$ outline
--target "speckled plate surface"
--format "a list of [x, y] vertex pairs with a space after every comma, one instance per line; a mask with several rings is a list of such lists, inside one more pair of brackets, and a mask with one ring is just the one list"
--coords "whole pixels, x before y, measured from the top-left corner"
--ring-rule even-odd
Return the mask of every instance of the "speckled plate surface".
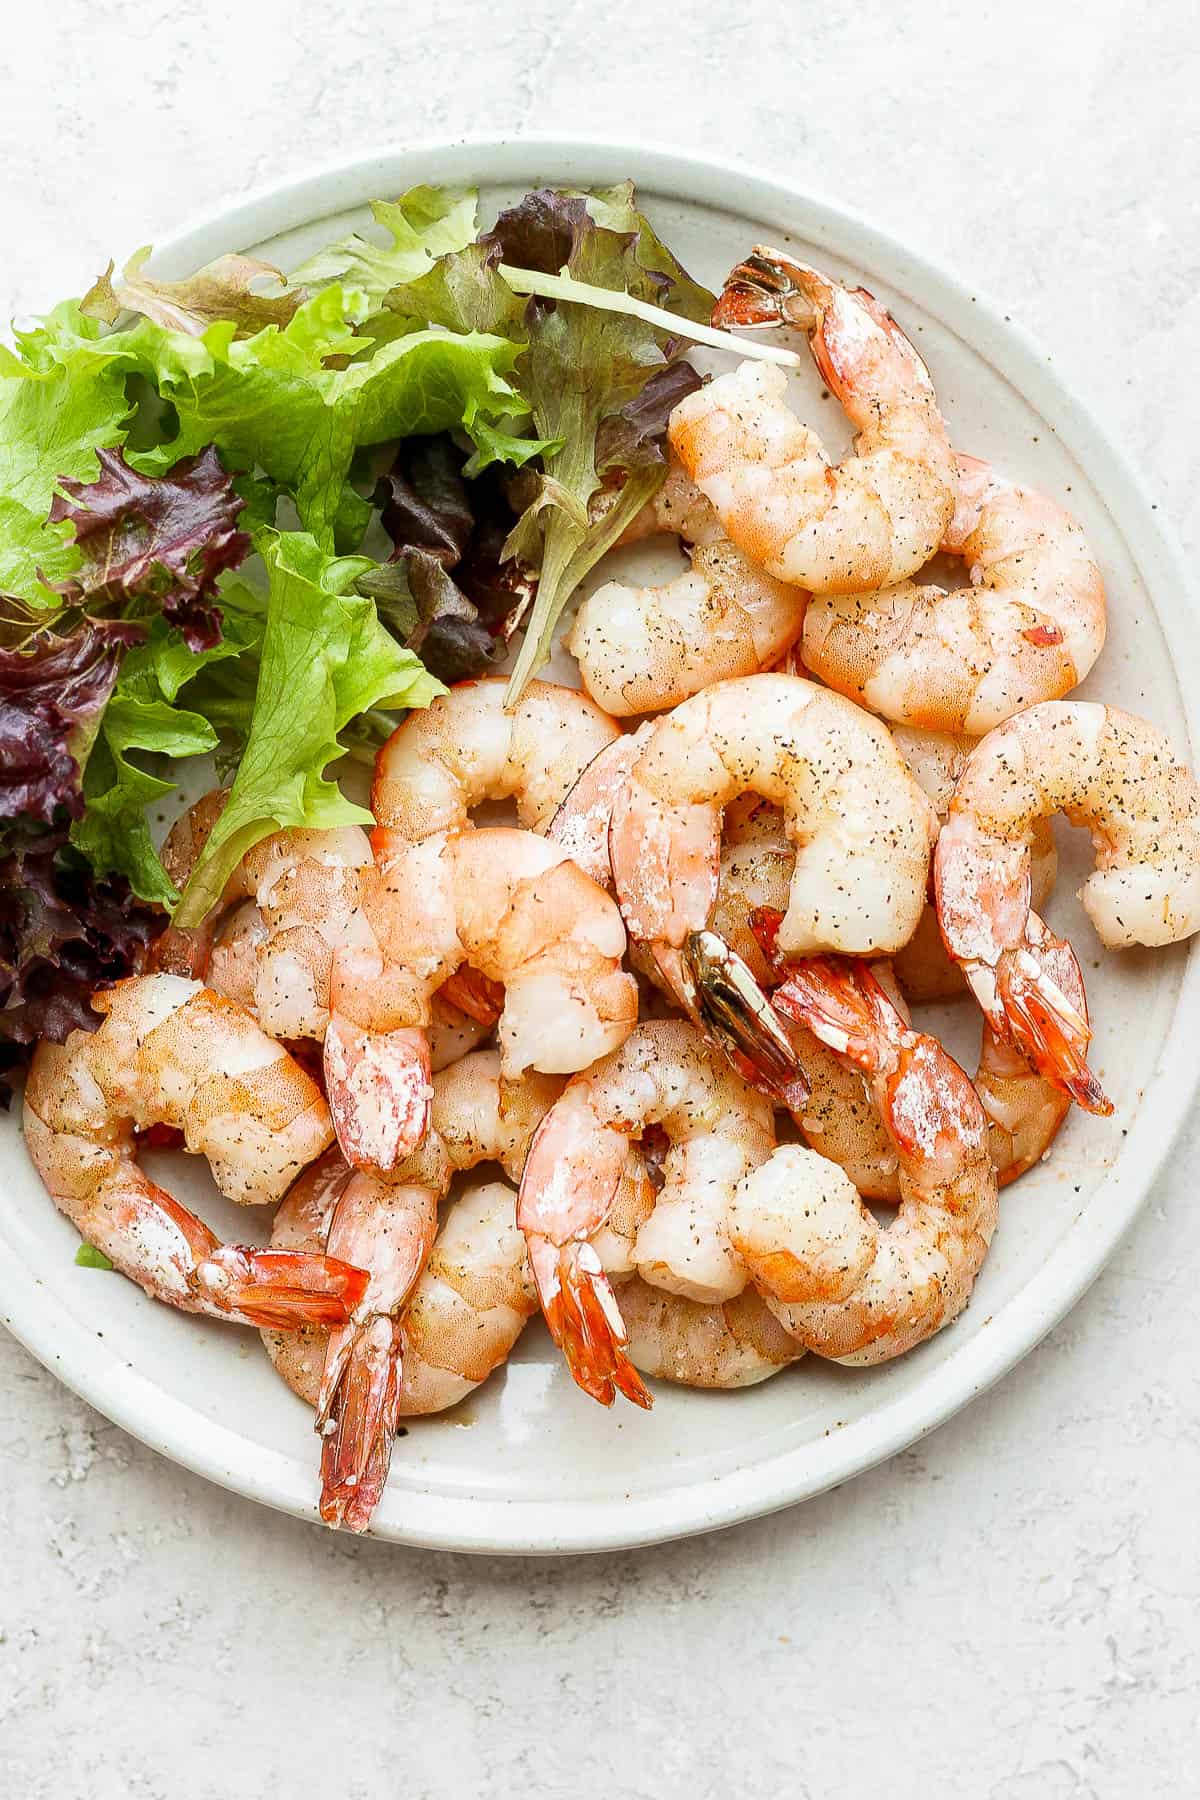
[[[968, 1310], [956, 1324], [896, 1364], [869, 1371], [846, 1370], [809, 1358], [761, 1387], [721, 1396], [657, 1386], [655, 1411], [601, 1410], [573, 1387], [540, 1324], [528, 1329], [507, 1367], [455, 1413], [415, 1424], [398, 1444], [373, 1531], [397, 1542], [479, 1552], [568, 1552], [645, 1544], [732, 1523], [808, 1497], [886, 1458], [941, 1422], [1016, 1364], [1086, 1290], [1143, 1204], [1197, 1087], [1196, 1060], [1185, 1027], [1197, 1014], [1200, 958], [1187, 948], [1104, 957], [1072, 894], [1087, 861], [1074, 833], [1062, 834], [1060, 887], [1047, 912], [1082, 951], [1097, 1030], [1092, 1061], [1117, 1107], [1110, 1121], [1071, 1116], [1049, 1159], [1002, 1197], [1000, 1229]], [[956, 445], [1061, 498], [1086, 526], [1108, 581], [1111, 635], [1084, 693], [1147, 713], [1181, 745], [1200, 742], [1193, 700], [1175, 671], [1199, 667], [1200, 632], [1186, 572], [1133, 474], [1055, 372], [1054, 362], [956, 279], [840, 209], [744, 171], [655, 150], [569, 142], [487, 141], [384, 152], [256, 196], [183, 232], [157, 251], [155, 270], [178, 277], [225, 249], [255, 250], [286, 267], [368, 218], [366, 202], [423, 181], [478, 183], [487, 209], [540, 182], [596, 184], [633, 176], [656, 227], [696, 274], [714, 285], [754, 241], [777, 242], [871, 287], [896, 313], [928, 359]], [[108, 1417], [177, 1462], [254, 1499], [315, 1520], [317, 1447], [308, 1410], [278, 1382], [253, 1333], [186, 1318], [147, 1300], [130, 1282], [74, 1266], [75, 1233], [47, 1200], [24, 1151], [15, 1114], [0, 1123], [7, 1200], [0, 1218], [0, 1317], [44, 1364]], [[245, 1238], [255, 1221], [221, 1200], [190, 1159], [156, 1157], [149, 1164], [216, 1227]], [[970, 1065], [977, 1050], [977, 1022], [966, 1005], [936, 1015], [936, 1026]], [[845, 432], [806, 369], [796, 388], [832, 441]], [[635, 553], [651, 569], [662, 551]]]

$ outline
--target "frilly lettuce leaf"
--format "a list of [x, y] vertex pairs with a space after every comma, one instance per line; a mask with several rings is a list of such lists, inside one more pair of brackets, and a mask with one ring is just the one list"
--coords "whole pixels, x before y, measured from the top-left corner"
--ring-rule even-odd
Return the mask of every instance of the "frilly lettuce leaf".
[[371, 823], [371, 814], [346, 800], [324, 771], [344, 751], [338, 735], [354, 717], [376, 706], [425, 706], [444, 689], [381, 625], [373, 602], [354, 591], [354, 582], [375, 565], [361, 557], [332, 558], [308, 533], [268, 533], [260, 542], [270, 584], [254, 710], [241, 760], [227, 802], [193, 870], [177, 914], [178, 924], [196, 925], [219, 898], [235, 866], [255, 843], [282, 826], [325, 828], [353, 822]]
[[[249, 335], [268, 325], [286, 326], [304, 299], [303, 293], [283, 293], [284, 277], [274, 266], [237, 253], [223, 255], [180, 282], [159, 281], [143, 273], [152, 249], [147, 245], [131, 256], [121, 276], [115, 278], [112, 261], [79, 303], [81, 313], [109, 325], [115, 324], [123, 310], [138, 313], [165, 327], [198, 336], [215, 320], [233, 321], [238, 335]], [[277, 291], [264, 293], [261, 283], [267, 282]]]
[[315, 287], [337, 280], [361, 289], [375, 309], [389, 289], [422, 276], [438, 257], [463, 249], [476, 237], [476, 190], [421, 185], [410, 190], [395, 202], [375, 201], [370, 204], [375, 220], [392, 241], [384, 247], [357, 233], [324, 248], [289, 275], [291, 287]]
[[[97, 878], [87, 862], [65, 842], [65, 830], [34, 831], [11, 827], [0, 841], [0, 1071], [19, 1060], [25, 1048], [43, 1036], [60, 1043], [73, 1028], [95, 1029], [101, 1020], [89, 1005], [93, 989], [139, 969], [147, 945], [162, 928], [162, 914], [136, 902], [127, 883], [116, 877]], [[0, 1080], [0, 1104], [7, 1104], [4, 1082]]]
[[[105, 350], [100, 343], [100, 326], [81, 317], [76, 306], [68, 302], [56, 309], [37, 331], [18, 334], [21, 356], [0, 345], [0, 592], [50, 606], [58, 604], [43, 582], [65, 578], [80, 562], [67, 525], [48, 523], [48, 513], [60, 479], [93, 480], [97, 472], [97, 450], [122, 443], [132, 409], [126, 391], [128, 360], [122, 349]], [[62, 354], [52, 354], [47, 346], [63, 332]]]
[[[346, 514], [348, 476], [355, 450], [394, 438], [460, 428], [472, 435], [529, 409], [508, 379], [519, 348], [503, 338], [478, 334], [456, 337], [430, 331], [413, 332], [379, 346], [368, 358], [329, 366], [362, 350], [364, 341], [353, 328], [366, 307], [364, 298], [334, 283], [304, 304], [283, 331], [270, 327], [248, 339], [234, 340], [229, 324], [212, 325], [200, 338], [181, 340], [205, 353], [199, 366], [179, 357], [180, 333], [164, 333], [147, 322], [136, 328], [152, 381], [175, 409], [179, 430], [170, 442], [135, 459], [153, 473], [215, 441], [231, 468], [258, 468], [293, 495], [302, 526], [331, 550], [339, 516], [361, 532], [367, 509]], [[486, 454], [494, 453], [494, 440], [487, 434]]]
[[[536, 433], [562, 446], [544, 458], [542, 486], [509, 538], [509, 552], [540, 567], [538, 588], [508, 692], [513, 701], [549, 656], [554, 628], [576, 586], [660, 484], [665, 474], [665, 412], [656, 434], [645, 427], [660, 411], [652, 397], [670, 392], [673, 403], [700, 380], [678, 357], [682, 345], [661, 328], [637, 317], [567, 301], [552, 304], [534, 300], [525, 311], [529, 346], [520, 364], [520, 383], [531, 405]], [[634, 206], [630, 185], [588, 197], [546, 190], [535, 192], [500, 217], [485, 240], [503, 263], [565, 274], [588, 286], [616, 290], [689, 317], [708, 314], [713, 297], [690, 278]], [[592, 522], [592, 502], [604, 484], [620, 490], [615, 504]]]
[[[252, 605], [238, 604], [239, 589], [223, 597], [224, 632], [220, 642], [196, 653], [160, 618], [152, 623], [146, 641], [127, 653], [86, 766], [83, 783], [86, 811], [71, 827], [71, 842], [98, 871], [124, 875], [139, 898], [170, 908], [179, 898], [150, 839], [149, 812], [177, 790], [173, 763], [213, 752], [220, 734], [194, 685], [205, 669], [244, 657], [254, 662], [263, 633], [263, 616]], [[190, 690], [184, 703], [178, 701], [185, 686]]]
[[[534, 434], [543, 447], [539, 486], [507, 543], [509, 557], [539, 570], [537, 590], [508, 694], [513, 700], [548, 656], [554, 629], [575, 587], [658, 487], [665, 473], [665, 400], [673, 404], [700, 381], [679, 356], [683, 343], [661, 324], [620, 311], [606, 311], [569, 299], [527, 302], [514, 291], [499, 269], [532, 270], [625, 295], [690, 320], [708, 320], [714, 297], [690, 277], [636, 207], [632, 183], [594, 192], [539, 189], [499, 216], [493, 229], [464, 250], [447, 254], [429, 272], [390, 291], [386, 303], [403, 315], [451, 330], [500, 332], [524, 345], [516, 370], [516, 382], [531, 409]], [[593, 501], [603, 486], [618, 494], [594, 519]]]
[[119, 450], [99, 449], [100, 474], [95, 481], [81, 482], [62, 477], [49, 516], [49, 523], [70, 523], [82, 566], [54, 585], [63, 599], [93, 614], [101, 608], [151, 605], [180, 629], [186, 644], [194, 651], [212, 647], [220, 639], [221, 613], [214, 600], [218, 575], [240, 564], [250, 549], [250, 537], [236, 525], [245, 503], [222, 466], [214, 446], [209, 445], [199, 455], [181, 459], [158, 479], [132, 469]]
[[120, 622], [84, 620], [67, 636], [39, 629], [11, 648], [0, 648], [0, 822], [22, 818], [49, 825], [63, 814], [78, 819], [85, 807], [80, 777], [93, 745], [101, 718], [116, 684], [122, 649], [142, 635], [141, 628]]
[[[369, 508], [347, 486], [355, 451], [394, 438], [460, 428], [479, 441], [481, 458], [526, 456], [536, 449], [509, 428], [530, 409], [509, 378], [520, 346], [496, 335], [409, 331], [376, 345], [360, 328], [370, 306], [363, 291], [333, 283], [302, 304], [283, 328], [271, 324], [247, 338], [238, 338], [233, 320], [218, 320], [197, 336], [163, 327], [147, 317], [106, 335], [75, 306], [60, 308], [20, 343], [27, 363], [5, 353], [27, 388], [44, 368], [46, 381], [62, 386], [65, 372], [91, 390], [99, 377], [114, 392], [110, 412], [93, 421], [94, 398], [84, 419], [70, 424], [79, 477], [94, 474], [94, 445], [121, 439], [130, 411], [124, 384], [131, 373], [145, 377], [169, 407], [177, 429], [169, 440], [126, 455], [132, 465], [154, 475], [214, 443], [230, 470], [258, 470], [293, 496], [302, 525], [332, 551], [336, 526], [352, 537], [364, 528]], [[22, 465], [9, 480], [0, 460], [0, 489], [33, 512], [50, 501], [57, 475], [77, 470], [58, 466], [60, 447], [43, 442], [55, 416], [52, 395], [39, 441], [36, 426], [23, 436], [41, 444], [32, 490]], [[80, 439], [79, 424], [91, 425], [91, 437]]]

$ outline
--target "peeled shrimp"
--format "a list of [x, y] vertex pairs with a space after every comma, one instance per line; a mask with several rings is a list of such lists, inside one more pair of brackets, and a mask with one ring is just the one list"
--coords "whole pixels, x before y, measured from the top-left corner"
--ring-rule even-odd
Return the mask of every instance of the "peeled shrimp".
[[729, 1210], [729, 1238], [780, 1322], [807, 1348], [836, 1361], [873, 1364], [902, 1354], [952, 1320], [965, 1306], [997, 1223], [997, 1181], [988, 1151], [985, 1115], [970, 1081], [934, 1039], [909, 1028], [864, 964], [817, 958], [796, 966], [775, 996], [775, 1005], [869, 1075], [877, 1107], [894, 1144], [899, 1164], [900, 1211], [892, 1225], [882, 1230], [843, 1171], [814, 1152], [785, 1144], [741, 1182]]
[[63, 1045], [43, 1042], [35, 1052], [24, 1095], [24, 1131], [33, 1162], [55, 1202], [87, 1240], [152, 1297], [185, 1311], [256, 1325], [343, 1324], [364, 1293], [367, 1277], [361, 1269], [333, 1256], [223, 1245], [204, 1223], [146, 1176], [138, 1164], [133, 1132], [160, 1123], [182, 1131], [186, 1150], [205, 1156], [223, 1194], [243, 1204], [271, 1204], [333, 1138], [328, 1111], [316, 1085], [284, 1049], [265, 1035], [243, 1009], [189, 979], [158, 973], [121, 981], [92, 999], [104, 1019], [97, 1032], [74, 1031]]
[[[155, 944], [158, 965], [205, 979], [216, 991], [254, 1011], [259, 968], [258, 954], [270, 934], [257, 905], [244, 901], [210, 935], [203, 952], [181, 970], [170, 958], [181, 934], [172, 925]], [[430, 1071], [435, 1072], [479, 1046], [489, 1035], [501, 1010], [464, 968], [443, 985], [430, 1002], [431, 1021], [428, 1031]], [[472, 1009], [466, 1012], [455, 1000], [461, 1001]]]
[[485, 800], [516, 799], [519, 824], [529, 830], [544, 831], [571, 787], [595, 756], [620, 735], [618, 726], [593, 701], [574, 689], [540, 681], [530, 682], [513, 711], [504, 710], [508, 678], [489, 678], [459, 683], [426, 708], [410, 713], [377, 754], [371, 806], [379, 826], [417, 842], [426, 837], [466, 829], [471, 810]]
[[[897, 1156], [862, 1072], [795, 1023], [789, 1033], [808, 1089], [790, 1109], [808, 1144], [843, 1168], [861, 1195], [893, 1202], [899, 1195]], [[765, 989], [787, 975], [786, 966], [770, 957], [772, 926], [786, 905], [794, 852], [789, 844], [771, 833], [783, 829], [777, 809], [758, 808], [747, 825], [742, 817], [727, 818], [718, 897], [711, 926]], [[1044, 1155], [1069, 1110], [1070, 1099], [984, 1023], [982, 1048], [974, 1081], [989, 1120], [989, 1145], [1001, 1187], [1016, 1179]], [[927, 906], [914, 939], [890, 960], [871, 964], [872, 972], [907, 1022], [906, 997], [920, 999], [964, 991], [963, 979], [938, 940], [934, 949], [921, 945], [930, 923], [937, 933], [936, 915]], [[921, 746], [929, 765], [922, 769], [896, 731], [897, 740], [935, 805], [949, 804], [930, 776], [931, 768], [945, 769], [956, 738]], [[1086, 1000], [1077, 967], [1070, 953], [1053, 955], [1053, 972], [1073, 1006], [1087, 1019]], [[1053, 838], [1041, 820], [1033, 868], [1045, 888], [1052, 884], [1055, 862]], [[966, 751], [958, 750], [950, 766], [964, 764]], [[922, 741], [937, 734], [909, 733]]]
[[1085, 678], [1103, 646], [1107, 626], [1104, 584], [1081, 527], [1055, 501], [1033, 490], [1013, 485], [975, 458], [958, 457], [958, 504], [940, 549], [966, 561], [972, 586], [955, 591], [907, 581], [872, 594], [827, 592], [814, 602], [805, 616], [802, 651], [805, 664], [827, 684], [887, 718], [920, 727], [981, 735], [1033, 703], [1066, 695]]
[[[893, 725], [892, 737], [910, 771], [932, 805], [940, 823], [946, 819], [954, 787], [977, 740], [960, 734]], [[935, 908], [928, 904], [910, 941], [893, 954], [892, 964], [896, 979], [907, 1000], [914, 1003], [954, 997], [965, 991], [965, 980], [957, 964], [950, 957], [942, 941]], [[1053, 890], [1057, 873], [1057, 853], [1050, 819], [1036, 821], [1031, 842], [1031, 881], [1034, 906], [1040, 909]]]
[[1084, 1058], [1090, 1035], [1086, 1018], [1065, 993], [1054, 964], [1070, 951], [1046, 927], [1030, 906], [1030, 842], [1035, 821], [1058, 811], [1091, 831], [1097, 865], [1078, 896], [1103, 942], [1113, 948], [1137, 944], [1156, 946], [1184, 939], [1200, 928], [1200, 789], [1158, 729], [1130, 713], [1093, 703], [1056, 701], [1031, 707], [988, 734], [973, 751], [958, 781], [936, 851], [935, 876], [938, 913], [947, 948], [960, 964], [991, 1028], [1080, 1104], [1093, 1111], [1111, 1111]]
[[636, 1369], [652, 1377], [696, 1388], [736, 1389], [764, 1381], [804, 1355], [804, 1349], [782, 1325], [752, 1287], [724, 1303], [705, 1304], [665, 1291], [636, 1277], [620, 1288], [620, 1306], [627, 1336], [626, 1352]]
[[[388, 1171], [420, 1140], [428, 1120], [429, 1048], [422, 1019], [393, 1003], [380, 973], [384, 961], [365, 904], [378, 885], [370, 839], [359, 827], [325, 830], [282, 830], [255, 844], [235, 870], [222, 898], [222, 910], [246, 901], [219, 936], [219, 912], [194, 934], [168, 928], [159, 951], [159, 963], [178, 968], [184, 953], [203, 958], [207, 976], [218, 991], [238, 996], [272, 1037], [315, 1040], [324, 1045], [324, 1074], [334, 1128], [347, 1159], [357, 1166]], [[173, 827], [164, 847], [164, 864], [179, 886], [184, 882], [228, 796], [217, 790], [196, 803]], [[361, 982], [356, 971], [365, 964], [375, 978]]]
[[528, 1069], [569, 1074], [619, 1046], [636, 1022], [637, 996], [633, 979], [620, 968], [626, 936], [616, 904], [569, 858], [565, 850], [532, 833], [512, 828], [492, 827], [410, 842], [395, 832], [380, 830], [374, 835], [381, 880], [366, 909], [373, 936], [372, 950], [358, 957], [355, 973], [366, 994], [385, 982], [390, 1005], [425, 1025], [432, 995], [464, 962], [504, 989], [498, 1036], [505, 1075], [515, 1076]]
[[759, 570], [724, 536], [693, 548], [689, 570], [662, 584], [636, 586], [616, 581], [601, 586], [582, 602], [565, 645], [578, 660], [582, 684], [593, 699], [615, 717], [665, 710], [718, 680], [755, 673], [776, 660], [800, 637], [806, 595]]
[[[351, 1252], [369, 1275], [369, 1286], [348, 1326], [327, 1337], [315, 1399], [322, 1449], [321, 1515], [329, 1522], [365, 1530], [386, 1481], [397, 1419], [415, 1406], [410, 1395], [408, 1315], [433, 1246], [438, 1203], [449, 1190], [454, 1173], [495, 1158], [515, 1173], [520, 1168], [532, 1133], [563, 1087], [554, 1077], [534, 1076], [519, 1084], [502, 1084], [498, 1055], [480, 1051], [435, 1076], [430, 1130], [423, 1142], [388, 1182], [350, 1169], [333, 1156], [303, 1178], [285, 1202], [273, 1241], [289, 1246], [323, 1246]], [[316, 1339], [291, 1349], [266, 1341], [286, 1380], [315, 1362]], [[429, 1325], [446, 1313], [445, 1297], [436, 1298]], [[437, 1382], [426, 1381], [425, 1398], [437, 1391]], [[507, 1189], [510, 1220], [515, 1195]]]
[[[973, 1080], [989, 1119], [989, 1144], [1001, 1187], [1016, 1179], [1044, 1155], [1068, 1112], [1071, 1100], [984, 1022], [980, 1057]], [[905, 997], [913, 1003], [958, 995], [966, 987], [962, 973], [945, 948], [933, 905], [927, 906], [912, 940], [891, 959], [894, 977]], [[941, 821], [945, 819], [956, 783], [976, 741], [956, 734], [922, 730], [895, 725], [892, 738]], [[1053, 889], [1057, 871], [1057, 854], [1050, 819], [1039, 819], [1033, 825], [1030, 844], [1032, 905], [1040, 908]], [[1075, 957], [1048, 949], [1055, 978], [1075, 1010], [1086, 1020], [1087, 1004]]]
[[814, 431], [799, 421], [785, 400], [786, 378], [776, 365], [745, 363], [686, 397], [673, 411], [668, 428], [672, 447], [689, 476], [712, 504], [726, 533], [751, 561], [770, 575], [815, 594], [873, 591], [905, 579], [928, 561], [942, 541], [954, 511], [957, 487], [955, 462], [928, 371], [895, 321], [865, 289], [850, 289], [772, 249], [758, 248], [750, 260], [732, 272], [713, 319], [728, 326], [760, 326], [787, 322], [808, 331], [815, 364], [858, 432], [853, 454], [832, 467]]
[[851, 703], [795, 676], [762, 674], [709, 687], [659, 721], [615, 802], [610, 833], [612, 867], [623, 914], [632, 938], [650, 946], [671, 988], [686, 1001], [691, 994], [680, 951], [707, 924], [719, 884], [721, 808], [748, 789], [781, 805], [787, 837], [798, 846], [787, 911], [778, 939], [786, 955], [831, 948], [858, 953], [891, 952], [910, 938], [924, 905], [930, 849], [937, 821], [883, 726]]
[[610, 822], [617, 795], [628, 780], [654, 726], [646, 722], [634, 732], [620, 736], [598, 754], [576, 780], [551, 820], [547, 833], [548, 838], [561, 846], [592, 880], [612, 893], [614, 888], [609, 843]]
[[701, 1034], [683, 1020], [642, 1024], [616, 1053], [574, 1079], [539, 1127], [524, 1166], [517, 1217], [527, 1239], [542, 1310], [578, 1384], [604, 1404], [611, 1404], [617, 1389], [643, 1407], [650, 1399], [627, 1358], [620, 1309], [591, 1241], [606, 1222], [626, 1164], [629, 1142], [651, 1124], [661, 1125], [670, 1143], [663, 1164], [664, 1184], [653, 1212], [638, 1232], [632, 1259], [639, 1274], [674, 1293], [709, 1303], [732, 1298], [744, 1288], [747, 1274], [731, 1251], [724, 1224], [733, 1187], [744, 1173], [768, 1156], [774, 1142], [770, 1106], [726, 1066], [710, 1057]]
[[[469, 1189], [447, 1209], [419, 1277], [389, 1314], [379, 1314], [373, 1327], [386, 1362], [382, 1401], [375, 1418], [354, 1406], [338, 1407], [332, 1431], [323, 1437], [321, 1514], [328, 1522], [365, 1530], [385, 1485], [394, 1435], [400, 1418], [436, 1413], [458, 1403], [505, 1360], [537, 1304], [524, 1241], [514, 1222], [514, 1190], [505, 1182], [488, 1182]], [[314, 1252], [330, 1237], [348, 1181], [361, 1181], [336, 1153], [301, 1179], [276, 1214], [272, 1243], [284, 1249]], [[328, 1333], [315, 1326], [296, 1332], [263, 1331], [264, 1345], [282, 1379], [321, 1414], [328, 1371]], [[360, 1457], [352, 1445], [365, 1436], [369, 1453]], [[389, 1300], [377, 1284], [377, 1303]]]

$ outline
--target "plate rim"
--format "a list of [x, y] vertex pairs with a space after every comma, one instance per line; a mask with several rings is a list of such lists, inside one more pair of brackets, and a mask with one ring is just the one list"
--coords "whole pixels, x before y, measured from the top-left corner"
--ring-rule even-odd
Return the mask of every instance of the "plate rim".
[[[889, 285], [915, 281], [914, 299], [990, 363], [1045, 419], [1086, 473], [1144, 579], [1176, 662], [1200, 660], [1200, 616], [1186, 564], [1168, 523], [1157, 513], [1143, 478], [1030, 334], [938, 262], [831, 197], [730, 159], [701, 157], [646, 141], [523, 133], [518, 136], [475, 134], [371, 148], [349, 158], [324, 161], [284, 181], [264, 184], [232, 203], [214, 205], [159, 242], [153, 263], [202, 262], [223, 250], [240, 249], [417, 180], [590, 182], [630, 175], [641, 189], [752, 216], [805, 215], [803, 234], [848, 262], [882, 257]], [[1153, 1079], [1115, 1162], [1088, 1200], [1086, 1232], [1069, 1229], [1038, 1272], [921, 1385], [837, 1432], [728, 1473], [605, 1499], [493, 1499], [396, 1488], [404, 1512], [392, 1519], [386, 1499], [370, 1535], [411, 1547], [488, 1554], [564, 1554], [634, 1548], [735, 1524], [815, 1496], [891, 1457], [943, 1423], [1012, 1369], [1074, 1306], [1112, 1256], [1148, 1199], [1200, 1084], [1200, 1070], [1189, 1080], [1182, 1022], [1200, 994], [1200, 940], [1195, 940], [1181, 970], [1180, 986]], [[11, 1245], [0, 1265], [1, 1319], [37, 1360], [96, 1410], [160, 1454], [227, 1489], [316, 1523], [316, 1472], [302, 1488], [295, 1459], [196, 1413], [108, 1350], [51, 1295], [42, 1277]], [[1180, 685], [1190, 745], [1200, 744], [1200, 702]], [[1169, 624], [1157, 601], [1160, 591], [1177, 595]]]

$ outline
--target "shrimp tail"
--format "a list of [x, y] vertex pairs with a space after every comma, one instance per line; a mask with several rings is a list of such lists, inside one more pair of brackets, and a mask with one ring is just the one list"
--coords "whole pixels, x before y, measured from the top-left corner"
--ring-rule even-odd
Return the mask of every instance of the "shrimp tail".
[[[994, 971], [966, 966], [967, 977], [993, 1027], [1025, 1056], [1035, 1069], [1087, 1111], [1104, 1117], [1112, 1114], [1113, 1106], [1086, 1062], [1086, 1051], [1092, 1035], [1090, 1027], [1037, 956], [1025, 947], [1003, 953]], [[994, 983], [995, 1000], [989, 1004]]]
[[465, 963], [445, 980], [438, 993], [442, 1000], [479, 1024], [490, 1029], [497, 1024], [504, 1007], [504, 990], [502, 985]]
[[330, 1345], [318, 1406], [317, 1429], [322, 1435], [320, 1516], [328, 1524], [365, 1532], [386, 1484], [398, 1421], [402, 1387], [402, 1329], [398, 1321], [377, 1313], [359, 1330], [345, 1333], [340, 1343]]
[[586, 1242], [572, 1241], [558, 1248], [545, 1239], [532, 1239], [530, 1245], [533, 1269], [548, 1330], [563, 1353], [576, 1384], [601, 1404], [611, 1407], [617, 1390], [637, 1406], [650, 1410], [653, 1399], [624, 1350], [628, 1338], [614, 1294], [594, 1250]]
[[391, 1171], [421, 1144], [428, 1127], [432, 1094], [428, 1037], [424, 1031], [408, 1028], [384, 1032], [368, 1032], [338, 1014], [329, 1019], [324, 1046], [324, 1069], [330, 1114], [342, 1153], [352, 1168]]
[[806, 328], [813, 322], [812, 304], [805, 301], [801, 317], [796, 317], [796, 307], [800, 294], [793, 271], [800, 267], [782, 253], [765, 246], [755, 246], [753, 253], [730, 272], [711, 314], [711, 324], [718, 329], [762, 330], [790, 324]]
[[787, 967], [786, 979], [773, 995], [774, 1006], [785, 1016], [806, 1027], [817, 1039], [869, 1074], [879, 1070], [883, 1047], [897, 1042], [905, 1030], [904, 1023], [871, 970], [864, 964], [827, 957], [812, 957]]
[[692, 1001], [692, 1017], [711, 1042], [715, 1040], [739, 1074], [770, 1097], [781, 1100], [794, 1110], [808, 1099], [811, 1089], [795, 1050], [769, 1000], [744, 960], [715, 932], [707, 929], [689, 934], [681, 959]]
[[220, 1244], [194, 1266], [189, 1282], [207, 1309], [232, 1314], [259, 1328], [293, 1331], [307, 1324], [334, 1328], [345, 1324], [364, 1295], [369, 1279], [367, 1272], [328, 1254]]

